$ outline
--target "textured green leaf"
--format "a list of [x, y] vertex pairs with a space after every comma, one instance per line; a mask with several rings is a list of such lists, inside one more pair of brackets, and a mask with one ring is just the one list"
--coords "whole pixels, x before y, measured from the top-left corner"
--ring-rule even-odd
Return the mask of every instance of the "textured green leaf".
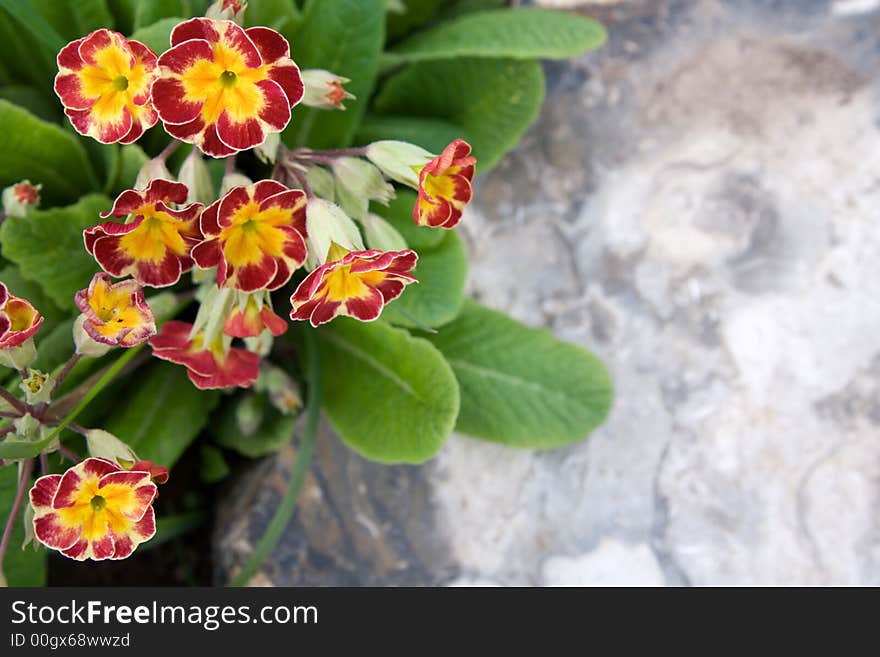
[[224, 404], [211, 424], [211, 433], [217, 444], [236, 451], [248, 457], [254, 458], [276, 452], [291, 442], [297, 420], [295, 416], [283, 415], [268, 404], [264, 395], [260, 395], [263, 402], [263, 414], [258, 425], [251, 435], [245, 435], [241, 430], [237, 417], [239, 406], [245, 402], [246, 396], [242, 396], [234, 403]]
[[[43, 549], [35, 550], [33, 543], [22, 551], [21, 546], [24, 539], [23, 507], [17, 517], [5, 557], [3, 561], [2, 568], [9, 586], [21, 586], [30, 587], [45, 586], [47, 570], [46, 565], [47, 550]], [[11, 509], [17, 488], [17, 473], [18, 469], [16, 463], [0, 467], [0, 525], [5, 526], [6, 520]]]
[[447, 121], [436, 119], [406, 116], [397, 116], [377, 114], [367, 114], [359, 127], [355, 142], [362, 144], [367, 144], [381, 140], [394, 140], [403, 141], [415, 144], [431, 152], [439, 153], [456, 138], [460, 138], [471, 141], [465, 129]]
[[605, 420], [609, 412], [613, 394], [610, 378], [602, 362], [583, 348], [557, 340], [549, 331], [529, 328], [498, 312], [467, 300], [458, 319], [428, 338], [444, 355], [455, 372], [461, 388], [461, 411], [455, 429], [476, 437], [517, 447], [534, 448], [552, 448], [580, 441]]
[[66, 43], [85, 36], [96, 29], [103, 28], [113, 29], [115, 26], [113, 18], [109, 11], [106, 0], [77, 0], [73, 2], [60, 2], [56, 0], [27, 0]]
[[120, 147], [113, 162], [104, 191], [108, 196], [115, 197], [124, 190], [133, 188], [138, 173], [143, 165], [150, 159], [136, 143]]
[[448, 3], [448, 0], [402, 0], [407, 10], [401, 13], [395, 12], [388, 12], [386, 20], [387, 41], [391, 42], [428, 23], [436, 17], [441, 7]]
[[419, 252], [423, 250], [436, 248], [443, 241], [446, 231], [442, 229], [436, 229], [416, 224], [413, 218], [413, 210], [417, 197], [416, 193], [409, 189], [397, 189], [395, 198], [386, 207], [375, 203], [371, 211], [388, 220], [404, 239], [409, 247]]
[[516, 59], [560, 59], [575, 56], [600, 46], [606, 39], [605, 27], [593, 19], [563, 12], [526, 8], [522, 9], [502, 9], [469, 14], [441, 23], [432, 29], [421, 32], [405, 40], [383, 56], [384, 66], [408, 62], [469, 57], [511, 58]]
[[87, 286], [98, 266], [83, 246], [82, 230], [99, 222], [99, 213], [110, 208], [111, 202], [108, 198], [100, 195], [88, 195], [72, 206], [32, 212], [25, 218], [7, 218], [0, 228], [0, 240], [5, 258], [19, 265], [22, 275], [29, 280], [39, 283], [48, 296], [62, 309], [74, 309], [73, 296], [76, 291]]
[[348, 145], [354, 136], [375, 83], [384, 39], [384, 0], [322, 0], [309, 3], [304, 13], [299, 40], [292, 48], [292, 56], [301, 68], [322, 68], [352, 80], [345, 87], [358, 98], [346, 102], [347, 109], [330, 111], [297, 106], [294, 110], [291, 122], [283, 134], [284, 142], [291, 147], [307, 145], [316, 148], [328, 148]]
[[459, 394], [454, 375], [440, 353], [427, 341], [380, 322], [363, 323], [347, 319], [338, 319], [318, 332], [322, 369], [323, 408], [332, 425], [346, 443], [367, 458], [386, 463], [419, 463], [435, 455], [453, 428], [459, 405]]
[[53, 78], [56, 72], [55, 57], [57, 50], [38, 40], [36, 36], [21, 23], [21, 17], [15, 12], [10, 12], [4, 7], [8, 5], [0, 5], [0, 72], [5, 83], [29, 83], [39, 89], [51, 90]]
[[75, 136], [56, 125], [37, 118], [24, 109], [16, 106], [5, 100], [0, 100], [0, 150], [0, 189], [25, 178], [35, 183], [43, 183], [42, 197], [47, 204], [55, 204], [74, 201], [84, 192], [96, 189], [97, 181], [84, 149]]
[[151, 460], [170, 469], [207, 423], [211, 411], [219, 400], [220, 394], [216, 391], [203, 391], [198, 389], [189, 381], [184, 367], [172, 363], [154, 362], [125, 388], [116, 411], [107, 417], [104, 428], [126, 442], [141, 458]]
[[302, 16], [294, 0], [260, 0], [256, 2], [249, 2], [244, 17], [245, 27], [262, 26], [272, 28], [280, 33], [291, 42], [291, 48], [296, 45], [293, 41], [302, 20]]
[[402, 295], [388, 305], [383, 312], [382, 318], [395, 324], [411, 328], [421, 328], [425, 326], [435, 328], [445, 325], [455, 319], [461, 308], [467, 272], [467, 260], [464, 247], [458, 235], [451, 231], [444, 231], [442, 242], [434, 249], [420, 251], [417, 268], [412, 273], [418, 278], [419, 283], [407, 286]]
[[492, 168], [506, 152], [515, 146], [540, 110], [544, 93], [544, 80], [541, 65], [537, 61], [497, 59], [461, 59], [422, 62], [411, 65], [389, 79], [377, 97], [375, 110], [384, 114], [411, 115], [444, 120], [463, 127], [468, 134], [478, 160], [477, 171], [483, 173]]
[[41, 45], [44, 50], [57, 53], [66, 43], [65, 39], [61, 36], [44, 16], [40, 13], [32, 0], [0, 0], [0, 6], [9, 12], [25, 30], [31, 34]]
[[142, 42], [159, 55], [170, 48], [170, 34], [174, 27], [185, 19], [177, 17], [165, 17], [134, 31], [130, 38]]

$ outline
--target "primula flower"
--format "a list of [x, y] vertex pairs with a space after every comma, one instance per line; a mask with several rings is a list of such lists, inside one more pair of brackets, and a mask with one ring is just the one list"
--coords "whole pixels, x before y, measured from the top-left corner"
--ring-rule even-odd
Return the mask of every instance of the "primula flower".
[[106, 29], [99, 29], [85, 37], [70, 43], [61, 50], [57, 57], [59, 72], [56, 76], [54, 87], [74, 128], [81, 134], [91, 137], [103, 143], [132, 143], [157, 122], [158, 117], [150, 102], [151, 86], [158, 73], [157, 56], [146, 45], [134, 40], [127, 40], [119, 33]]
[[290, 57], [289, 43], [277, 32], [265, 27], [255, 27], [245, 30], [232, 21], [195, 18], [175, 26], [171, 34], [171, 48], [159, 58], [160, 74], [152, 89], [154, 105], [168, 132], [180, 140], [197, 145], [204, 153], [216, 157], [223, 157], [261, 144], [269, 133], [281, 132], [289, 122], [292, 108], [303, 97], [303, 84], [298, 67]]
[[419, 177], [418, 197], [413, 213], [416, 223], [420, 225], [448, 229], [454, 228], [461, 220], [463, 209], [472, 198], [472, 189], [471, 185], [474, 175], [476, 159], [469, 156], [471, 149], [470, 145], [462, 139], [457, 139], [447, 146], [442, 153], [422, 168]]
[[122, 559], [128, 557], [139, 544], [152, 538], [155, 533], [155, 518], [152, 504], [158, 491], [148, 471], [124, 471], [114, 462], [101, 458], [88, 458], [63, 473], [44, 476], [38, 479], [30, 492], [30, 499], [34, 512], [34, 534], [41, 543], [73, 559], [80, 560]]
[[232, 387], [250, 387], [259, 376], [259, 355], [239, 348], [230, 348], [222, 333], [210, 344], [206, 344], [203, 330], [191, 339], [190, 334], [193, 326], [185, 322], [173, 320], [165, 323], [162, 327], [161, 333], [150, 340], [154, 357], [184, 365], [191, 381], [198, 389], [212, 389]]
[[119, 195], [109, 213], [102, 213], [102, 217], [126, 217], [125, 223], [106, 222], [84, 230], [85, 246], [105, 271], [116, 277], [131, 276], [142, 285], [163, 287], [175, 284], [183, 272], [189, 271], [194, 264], [190, 254], [192, 247], [200, 241], [201, 237], [198, 227], [198, 219], [203, 206], [197, 202], [175, 210], [171, 205], [185, 203], [188, 191], [184, 184], [158, 179], [150, 182], [146, 190], [128, 190]]
[[290, 316], [294, 320], [309, 320], [314, 328], [341, 314], [351, 316], [362, 321], [371, 321], [378, 318], [385, 304], [398, 297], [406, 285], [417, 280], [408, 273], [416, 266], [418, 255], [412, 250], [385, 252], [374, 250], [349, 252], [335, 244], [330, 249], [327, 263], [317, 268], [305, 278], [291, 297], [292, 310]]
[[84, 316], [83, 328], [90, 337], [100, 343], [127, 348], [137, 346], [156, 334], [156, 326], [153, 314], [145, 300], [142, 288], [135, 280], [128, 280], [113, 284], [106, 273], [96, 273], [88, 288], [77, 292], [74, 299], [77, 306]]
[[19, 346], [35, 334], [43, 321], [43, 318], [30, 302], [10, 294], [4, 284], [0, 282], [0, 349], [7, 349]]
[[233, 307], [224, 325], [223, 331], [227, 336], [242, 338], [257, 337], [261, 335], [264, 330], [269, 330], [272, 335], [277, 337], [285, 333], [288, 327], [286, 321], [273, 312], [272, 308], [265, 300], [257, 299], [257, 295], [247, 295], [247, 299], [241, 304]]
[[294, 270], [301, 266], [306, 258], [306, 194], [300, 190], [290, 190], [280, 183], [265, 179], [253, 185], [236, 187], [206, 209], [202, 215], [200, 225], [205, 239], [193, 249], [192, 256], [201, 269], [217, 267], [217, 285], [247, 292], [278, 289], [289, 281]]

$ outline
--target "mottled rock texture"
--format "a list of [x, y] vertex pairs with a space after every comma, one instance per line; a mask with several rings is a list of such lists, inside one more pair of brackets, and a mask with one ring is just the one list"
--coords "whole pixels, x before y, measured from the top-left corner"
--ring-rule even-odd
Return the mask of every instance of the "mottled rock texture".
[[[546, 2], [605, 17], [611, 37], [607, 46], [574, 62], [548, 64], [548, 99], [541, 117], [518, 150], [478, 183], [477, 200], [462, 224], [472, 259], [469, 291], [484, 303], [596, 351], [609, 364], [618, 394], [610, 421], [583, 444], [552, 452], [515, 451], [456, 435], [427, 466], [389, 468], [366, 463], [325, 435], [315, 477], [300, 504], [301, 513], [261, 577], [278, 584], [880, 584], [880, 140], [878, 91], [880, 11], [877, 2], [799, 0]], [[276, 499], [273, 477], [285, 454], [245, 482], [260, 500]], [[228, 537], [219, 543], [222, 569], [233, 568], [253, 538], [239, 527], [236, 550]]]

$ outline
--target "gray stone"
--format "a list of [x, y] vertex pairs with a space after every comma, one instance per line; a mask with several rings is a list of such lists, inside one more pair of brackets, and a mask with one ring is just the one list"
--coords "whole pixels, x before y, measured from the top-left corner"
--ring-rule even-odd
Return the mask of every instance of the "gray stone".
[[[877, 104], [880, 3], [871, 1], [698, 0], [667, 2], [565, 2], [571, 9], [603, 13], [611, 36], [605, 48], [568, 63], [547, 65], [549, 101], [522, 145], [477, 185], [476, 200], [461, 224], [472, 259], [469, 291], [484, 303], [595, 351], [608, 363], [618, 392], [610, 421], [583, 444], [551, 452], [519, 451], [454, 435], [433, 462], [419, 468], [387, 468], [361, 462], [332, 437], [323, 439], [319, 497], [304, 496], [301, 514], [268, 567], [274, 583], [629, 584], [880, 584], [880, 220], [880, 112]], [[259, 500], [269, 499], [261, 474], [278, 468], [270, 461], [249, 482]], [[241, 557], [225, 537], [218, 551], [225, 569]], [[366, 507], [366, 526], [356, 514]]]

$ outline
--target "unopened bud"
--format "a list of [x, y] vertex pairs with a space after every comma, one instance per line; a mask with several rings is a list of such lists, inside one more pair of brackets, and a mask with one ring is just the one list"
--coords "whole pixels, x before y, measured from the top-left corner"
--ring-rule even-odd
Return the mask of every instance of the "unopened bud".
[[0, 349], [0, 365], [1, 365], [19, 370], [23, 370], [28, 366], [36, 359], [37, 355], [36, 347], [33, 338], [28, 338], [19, 345]]
[[364, 249], [363, 241], [357, 226], [351, 218], [344, 213], [340, 207], [329, 201], [319, 198], [310, 198], [307, 205], [307, 231], [308, 253], [306, 268], [312, 270], [326, 262], [326, 257], [331, 245], [335, 243], [351, 251], [359, 251]]
[[342, 77], [328, 71], [320, 69], [306, 69], [301, 72], [304, 88], [304, 94], [301, 102], [306, 106], [328, 110], [340, 109], [345, 110], [344, 100], [357, 98], [354, 95], [344, 89], [344, 85], [351, 81], [349, 78]]
[[160, 158], [154, 158], [147, 161], [141, 168], [138, 173], [135, 181], [134, 188], [138, 190], [144, 190], [152, 180], [161, 179], [173, 181], [174, 178], [168, 169], [164, 160]]
[[404, 238], [391, 224], [384, 219], [372, 213], [368, 213], [361, 225], [364, 225], [365, 238], [368, 248], [386, 251], [398, 251], [407, 249], [408, 247]]
[[187, 186], [188, 190], [187, 203], [199, 202], [207, 206], [215, 200], [213, 185], [210, 173], [198, 149], [194, 147], [181, 166], [178, 177], [179, 181]]
[[230, 20], [242, 26], [247, 3], [242, 0], [218, 0], [212, 4], [208, 8], [205, 15], [208, 18], [215, 20]]
[[393, 180], [417, 189], [419, 185], [419, 174], [421, 169], [435, 157], [429, 152], [413, 144], [399, 141], [386, 140], [372, 143], [366, 149], [366, 157], [381, 170], [384, 175]]
[[241, 186], [249, 186], [253, 184], [252, 180], [246, 176], [237, 172], [233, 172], [223, 176], [221, 183], [220, 196], [223, 197], [234, 188]]
[[35, 185], [31, 184], [29, 180], [24, 180], [4, 189], [2, 193], [2, 203], [3, 211], [7, 216], [14, 217], [25, 217], [29, 211], [38, 207], [40, 200], [40, 191], [43, 186], [39, 184]]
[[254, 152], [261, 161], [268, 164], [274, 164], [277, 158], [277, 154], [281, 143], [281, 138], [280, 133], [272, 133], [267, 135], [264, 142], [254, 148]]
[[337, 159], [332, 166], [337, 182], [338, 198], [342, 206], [350, 215], [359, 220], [363, 220], [367, 213], [369, 201], [376, 201], [386, 205], [394, 196], [394, 187], [386, 182], [380, 170], [375, 166], [364, 160], [353, 157], [343, 157]]
[[111, 345], [98, 342], [87, 333], [84, 327], [85, 316], [81, 314], [76, 319], [73, 326], [73, 336], [76, 349], [76, 353], [87, 357], [98, 358], [106, 354], [112, 349]]
[[133, 450], [125, 443], [114, 435], [106, 431], [98, 429], [92, 429], [86, 432], [86, 438], [89, 454], [94, 457], [103, 458], [114, 461], [124, 469], [130, 469], [139, 459]]

